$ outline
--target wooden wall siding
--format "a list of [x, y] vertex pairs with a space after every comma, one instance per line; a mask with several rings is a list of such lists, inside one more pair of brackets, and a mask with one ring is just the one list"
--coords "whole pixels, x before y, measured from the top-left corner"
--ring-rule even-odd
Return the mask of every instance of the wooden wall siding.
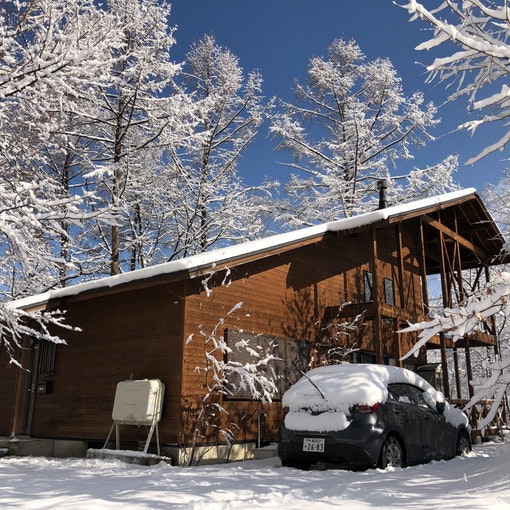
[[[181, 387], [182, 329], [183, 298], [182, 284], [172, 284], [74, 302], [70, 300], [62, 305], [68, 310], [68, 322], [81, 328], [83, 332], [62, 332], [68, 342], [68, 346], [59, 346], [57, 351], [52, 393], [37, 395], [32, 434], [39, 437], [61, 437], [97, 440], [104, 440], [112, 424], [111, 416], [116, 386], [119, 381], [129, 379], [160, 379], [166, 386], [162, 420], [159, 426], [161, 442], [176, 442]], [[137, 440], [146, 438], [145, 428], [123, 427], [122, 440]]]
[[[223, 334], [224, 328], [311, 341], [318, 340], [317, 322], [322, 321], [328, 308], [339, 306], [347, 301], [358, 303], [364, 301], [363, 271], [370, 268], [371, 249], [369, 232], [363, 232], [353, 236], [331, 235], [321, 242], [231, 269], [230, 285], [215, 287], [224, 277], [223, 271], [208, 280], [209, 296], [202, 290], [199, 278], [189, 282], [185, 316], [184, 336], [194, 338], [184, 347], [183, 370], [183, 414], [193, 421], [192, 413], [197, 412], [206, 381], [204, 373], [197, 371], [197, 367], [204, 367], [204, 337], [199, 331], [209, 334], [221, 322], [217, 335]], [[399, 248], [406, 258], [401, 273], [395, 273], [394, 268], [398, 263], [395, 231], [392, 226], [387, 232], [379, 233], [379, 286], [384, 277], [395, 279], [396, 306], [380, 305], [389, 318], [386, 329], [382, 328], [382, 346], [384, 354], [398, 357], [401, 350], [396, 344], [395, 326], [401, 318], [399, 303], [406, 301], [406, 316], [417, 315], [422, 309], [419, 266], [417, 258], [411, 256], [409, 231], [402, 236], [404, 244]], [[358, 337], [358, 347], [374, 352], [374, 317], [368, 318]], [[222, 417], [226, 427], [228, 421], [244, 412], [240, 402], [222, 401], [231, 414]], [[256, 431], [244, 416], [244, 433], [247, 439], [254, 439]], [[192, 432], [192, 423], [183, 423], [183, 437], [189, 437]], [[240, 301], [243, 306], [230, 316], [226, 314]], [[279, 417], [278, 412], [271, 427], [275, 435]], [[407, 291], [402, 297], [397, 293], [401, 286]]]
[[[321, 338], [320, 329], [328, 319], [328, 314], [349, 300], [356, 307], [365, 307], [370, 312], [357, 338], [358, 348], [376, 352], [374, 336], [379, 333], [381, 354], [398, 357], [403, 348], [395, 343], [394, 327], [405, 318], [418, 317], [422, 307], [419, 263], [413, 254], [416, 247], [415, 233], [410, 229], [399, 230], [391, 226], [376, 232], [377, 261], [373, 260], [373, 233], [368, 230], [353, 235], [342, 233], [326, 235], [320, 242], [232, 267], [228, 285], [221, 285], [225, 272], [172, 283], [161, 280], [156, 284], [108, 291], [95, 297], [70, 297], [58, 305], [68, 310], [68, 322], [81, 328], [83, 332], [61, 332], [69, 343], [57, 349], [55, 374], [38, 380], [52, 380], [52, 393], [36, 395], [34, 417], [31, 433], [37, 437], [74, 438], [102, 441], [111, 427], [111, 413], [116, 384], [125, 379], [159, 378], [166, 386], [163, 417], [159, 429], [161, 443], [182, 443], [192, 432], [193, 415], [197, 413], [207, 380], [197, 367], [204, 367], [205, 352], [203, 334], [208, 335], [217, 327], [217, 337], [227, 328], [314, 342]], [[276, 440], [277, 426], [281, 418], [279, 406], [261, 408], [261, 404], [229, 399], [221, 401], [230, 414], [222, 417], [225, 426], [236, 418], [244, 424], [238, 435], [247, 440], [257, 439], [259, 411], [265, 412], [264, 433]], [[363, 271], [376, 268], [379, 302], [365, 303]], [[394, 280], [396, 306], [384, 304], [383, 277]], [[143, 440], [146, 432], [129, 426], [121, 434], [124, 440]], [[209, 297], [202, 286], [204, 280], [212, 291]], [[229, 316], [231, 308], [242, 301], [242, 306]], [[219, 439], [212, 434], [207, 440]]]
[[11, 435], [12, 415], [14, 405], [14, 400], [17, 375], [18, 377], [19, 369], [15, 365], [11, 364], [7, 353], [3, 345], [0, 349], [0, 413], [0, 435], [5, 436]]
[[422, 296], [420, 264], [418, 256], [416, 234], [404, 228], [401, 234], [400, 246], [397, 231], [393, 236], [388, 228], [377, 232], [377, 251], [380, 273], [378, 283], [380, 292], [382, 296], [381, 304], [384, 308], [384, 294], [383, 279], [388, 278], [394, 281], [395, 299], [396, 306], [384, 309], [384, 315], [391, 314], [391, 309], [398, 310], [399, 317], [404, 310], [412, 320], [422, 315]]

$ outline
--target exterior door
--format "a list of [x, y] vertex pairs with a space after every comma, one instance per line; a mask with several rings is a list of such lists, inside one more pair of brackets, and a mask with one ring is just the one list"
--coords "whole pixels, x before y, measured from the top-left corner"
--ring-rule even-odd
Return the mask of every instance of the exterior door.
[[20, 435], [29, 436], [31, 432], [33, 415], [36, 395], [39, 364], [40, 342], [34, 339], [26, 339], [24, 342], [24, 349], [21, 354], [20, 361], [23, 368], [18, 369], [18, 374], [16, 386], [16, 390], [12, 429], [12, 435]]

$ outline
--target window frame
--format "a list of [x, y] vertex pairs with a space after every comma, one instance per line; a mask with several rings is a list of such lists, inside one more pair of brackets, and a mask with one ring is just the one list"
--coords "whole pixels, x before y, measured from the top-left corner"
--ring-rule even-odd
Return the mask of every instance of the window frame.
[[[259, 333], [254, 333], [244, 332], [232, 329], [226, 329], [224, 333], [226, 345], [232, 350], [225, 355], [225, 362], [230, 360], [243, 362], [242, 359], [236, 360], [233, 347], [237, 341], [244, 339], [253, 341], [252, 348], [265, 343], [267, 348], [271, 346], [273, 353], [277, 359], [271, 360], [268, 365], [267, 370], [273, 370], [277, 378], [275, 382], [278, 390], [272, 400], [280, 401], [284, 392], [302, 376], [302, 373], [308, 371], [312, 346], [312, 343], [308, 341]], [[248, 390], [244, 391], [234, 390], [232, 393], [224, 396], [225, 400], [239, 401], [254, 400]], [[230, 386], [228, 390], [233, 390]], [[258, 344], [255, 342], [258, 338]], [[238, 382], [234, 380], [232, 383]]]
[[385, 301], [386, 304], [392, 306], [396, 306], [395, 291], [394, 283], [393, 279], [386, 277], [384, 277], [383, 281]]
[[34, 340], [34, 345], [38, 350], [38, 376], [49, 377], [53, 376], [55, 373], [55, 367], [57, 343], [42, 339]]
[[373, 273], [368, 270], [363, 270], [363, 286], [364, 298], [364, 302], [372, 302], [374, 299], [373, 277]]

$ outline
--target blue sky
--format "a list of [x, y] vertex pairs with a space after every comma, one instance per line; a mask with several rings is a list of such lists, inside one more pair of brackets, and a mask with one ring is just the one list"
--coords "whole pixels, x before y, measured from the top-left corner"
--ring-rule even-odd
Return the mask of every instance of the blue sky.
[[[442, 85], [425, 83], [426, 74], [422, 64], [429, 64], [437, 52], [418, 52], [413, 48], [427, 37], [426, 24], [419, 22], [410, 23], [408, 12], [387, 0], [173, 0], [170, 24], [177, 27], [173, 56], [176, 61], [182, 60], [191, 43], [206, 33], [213, 34], [218, 44], [228, 48], [239, 57], [240, 63], [245, 71], [259, 69], [264, 77], [264, 93], [267, 97], [276, 96], [291, 99], [294, 78], [303, 78], [310, 56], [325, 55], [328, 45], [336, 38], [355, 39], [369, 59], [389, 57], [401, 78], [407, 95], [416, 90], [422, 90], [427, 100], [439, 105], [446, 99], [447, 93]], [[437, 163], [449, 154], [458, 153], [460, 164], [456, 179], [463, 187], [475, 187], [481, 192], [487, 182], [497, 183], [507, 165], [505, 152], [489, 156], [473, 166], [464, 166], [464, 162], [499, 136], [498, 132], [487, 133], [479, 130], [474, 137], [467, 133], [449, 133], [466, 118], [466, 104], [457, 103], [440, 108], [442, 123], [433, 131], [437, 141], [430, 142], [425, 149], [415, 149], [415, 160], [402, 162], [396, 173], [402, 175], [415, 167], [420, 168]], [[263, 126], [257, 140], [250, 148], [240, 163], [240, 173], [248, 183], [260, 182], [265, 175], [286, 181], [289, 169], [277, 163], [286, 157], [273, 151], [274, 142], [267, 139], [267, 127]]]

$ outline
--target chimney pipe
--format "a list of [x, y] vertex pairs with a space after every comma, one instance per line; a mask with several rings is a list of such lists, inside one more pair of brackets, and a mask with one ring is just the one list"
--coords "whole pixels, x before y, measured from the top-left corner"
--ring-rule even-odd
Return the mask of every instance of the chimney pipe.
[[388, 205], [386, 195], [386, 190], [388, 186], [388, 181], [387, 179], [377, 180], [377, 189], [379, 193], [379, 205], [378, 209], [383, 209], [387, 207]]

